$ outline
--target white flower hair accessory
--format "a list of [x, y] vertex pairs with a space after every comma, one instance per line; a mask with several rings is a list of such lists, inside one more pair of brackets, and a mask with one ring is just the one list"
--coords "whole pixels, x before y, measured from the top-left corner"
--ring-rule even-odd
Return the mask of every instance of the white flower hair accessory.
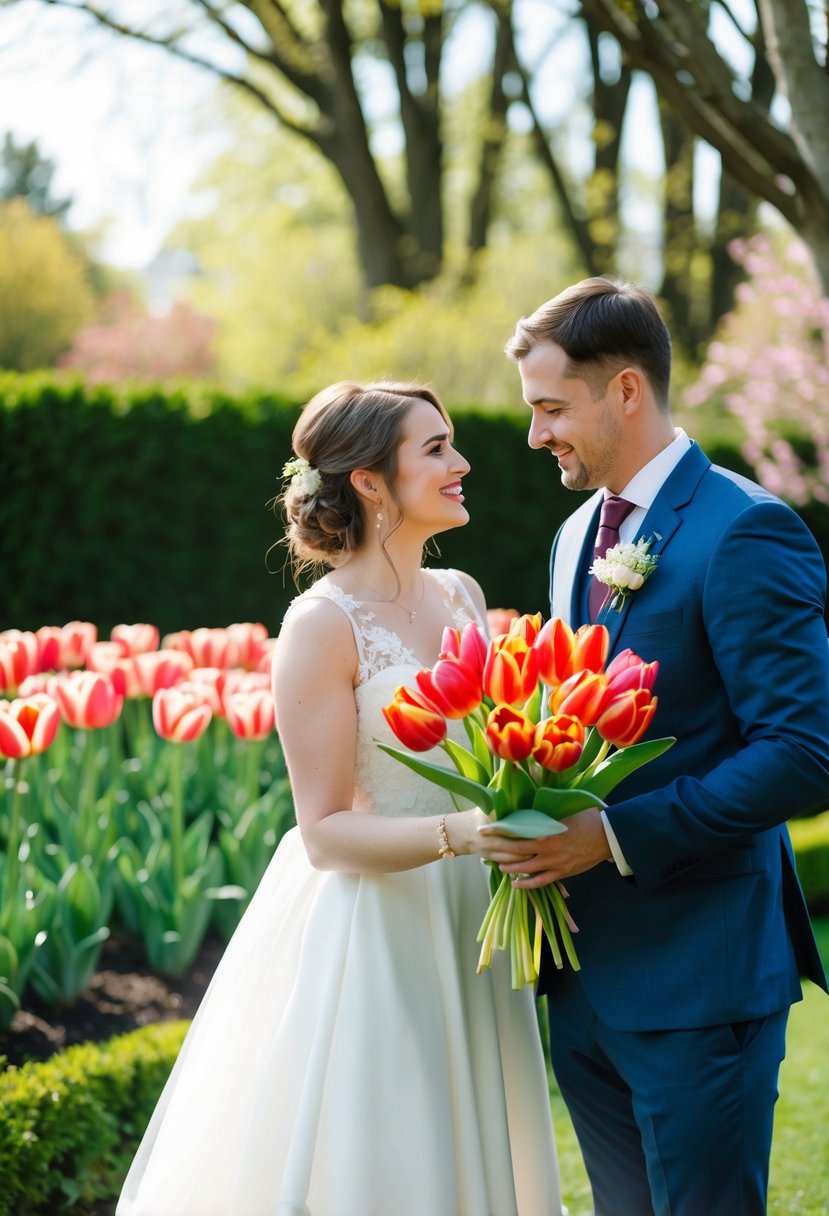
[[322, 475], [318, 469], [310, 465], [304, 457], [296, 457], [283, 465], [283, 478], [290, 478], [291, 485], [296, 488], [307, 498], [313, 497], [319, 490], [322, 483]]
[[610, 605], [617, 611], [621, 611], [627, 598], [634, 592], [640, 589], [656, 567], [658, 556], [650, 554], [649, 550], [655, 537], [647, 540], [641, 539], [634, 544], [620, 544], [609, 549], [603, 558], [596, 558], [590, 570], [597, 580], [610, 588], [613, 594]]

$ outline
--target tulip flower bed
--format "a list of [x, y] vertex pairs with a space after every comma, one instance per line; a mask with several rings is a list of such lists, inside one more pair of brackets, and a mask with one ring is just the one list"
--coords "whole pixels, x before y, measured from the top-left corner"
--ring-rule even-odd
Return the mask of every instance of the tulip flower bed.
[[5, 1026], [33, 992], [41, 1003], [67, 1006], [88, 986], [113, 927], [140, 940], [149, 967], [162, 975], [181, 976], [192, 963], [210, 927], [226, 938], [232, 933], [282, 834], [293, 823], [293, 807], [275, 725], [268, 671], [273, 640], [261, 624], [178, 632], [161, 640], [153, 625], [116, 625], [109, 640], [99, 642], [94, 624], [73, 621], [66, 626], [0, 633], [0, 878], [0, 1026]]

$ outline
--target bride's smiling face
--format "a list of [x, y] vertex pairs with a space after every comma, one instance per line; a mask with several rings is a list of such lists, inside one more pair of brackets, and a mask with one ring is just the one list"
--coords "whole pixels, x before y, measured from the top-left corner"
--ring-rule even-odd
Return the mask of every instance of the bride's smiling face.
[[431, 535], [468, 523], [469, 515], [463, 503], [461, 480], [470, 470], [470, 464], [452, 445], [447, 421], [430, 402], [417, 397], [407, 412], [402, 429], [402, 437], [398, 452], [398, 470], [394, 485], [398, 506], [402, 514], [404, 525], [419, 525]]

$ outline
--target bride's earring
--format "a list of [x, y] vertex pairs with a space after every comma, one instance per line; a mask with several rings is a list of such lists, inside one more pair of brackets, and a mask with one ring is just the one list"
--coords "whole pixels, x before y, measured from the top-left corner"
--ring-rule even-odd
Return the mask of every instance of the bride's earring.
[[379, 532], [383, 521], [384, 516], [382, 511], [377, 511], [376, 516], [376, 527]]

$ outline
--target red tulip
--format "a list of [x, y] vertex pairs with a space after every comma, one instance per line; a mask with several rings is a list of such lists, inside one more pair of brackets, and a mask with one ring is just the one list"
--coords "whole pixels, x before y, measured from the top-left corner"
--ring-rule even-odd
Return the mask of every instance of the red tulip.
[[56, 678], [55, 693], [64, 720], [73, 728], [94, 729], [111, 725], [120, 716], [124, 698], [117, 690], [112, 677], [108, 674], [89, 671], [75, 671]]
[[480, 626], [475, 622], [470, 622], [462, 629], [446, 627], [443, 632], [439, 659], [455, 658], [480, 677], [486, 657], [488, 642]]
[[252, 692], [239, 692], [231, 694], [226, 700], [225, 705], [228, 724], [231, 730], [238, 738], [248, 740], [262, 740], [272, 733], [275, 727], [275, 709], [273, 696], [270, 691], [259, 690]]
[[534, 647], [539, 655], [539, 678], [549, 687], [556, 687], [572, 674], [572, 661], [574, 641], [574, 634], [568, 624], [560, 618], [552, 618], [543, 626], [534, 643]]
[[495, 639], [490, 643], [483, 675], [483, 686], [485, 694], [496, 703], [514, 705], [525, 702], [535, 689], [538, 680], [539, 654], [520, 635]]
[[108, 674], [112, 679], [118, 693], [122, 696], [133, 698], [139, 696], [141, 691], [135, 663], [132, 657], [124, 651], [122, 643], [116, 641], [95, 643], [91, 648], [87, 662], [88, 670]]
[[497, 608], [487, 610], [486, 617], [488, 630], [490, 638], [498, 637], [508, 633], [512, 622], [519, 614], [515, 608]]
[[135, 655], [141, 653], [156, 651], [159, 646], [159, 630], [155, 625], [144, 623], [120, 624], [113, 627], [111, 634], [112, 642], [123, 643], [126, 655]]
[[532, 755], [534, 760], [547, 770], [561, 772], [575, 764], [581, 755], [584, 741], [584, 727], [579, 719], [570, 715], [560, 715], [540, 721], [536, 727]]
[[415, 678], [421, 691], [447, 718], [458, 719], [465, 717], [480, 705], [483, 693], [481, 672], [467, 666], [459, 659], [448, 657], [439, 660], [432, 668], [419, 670]]
[[144, 695], [152, 697], [160, 689], [170, 687], [178, 683], [193, 670], [193, 659], [182, 650], [170, 649], [162, 649], [157, 651], [136, 655], [134, 661], [139, 687]]
[[0, 691], [15, 691], [25, 678], [41, 671], [40, 660], [41, 646], [35, 633], [12, 629], [0, 633]]
[[39, 671], [43, 672], [55, 670], [59, 667], [61, 654], [61, 642], [62, 630], [56, 626], [42, 626], [36, 630], [40, 653], [39, 658]]
[[235, 652], [234, 663], [250, 671], [257, 671], [263, 655], [267, 653], [269, 639], [267, 630], [264, 624], [245, 622], [228, 625], [227, 632]]
[[199, 737], [207, 727], [212, 717], [210, 706], [195, 689], [183, 691], [177, 687], [160, 688], [154, 695], [152, 705], [152, 717], [156, 731], [160, 737], [172, 742], [189, 742]]
[[643, 688], [652, 691], [658, 671], [658, 660], [647, 664], [629, 648], [618, 654], [608, 666], [606, 673], [609, 683], [608, 688], [609, 694], [613, 696], [632, 688]]
[[575, 716], [586, 726], [594, 725], [606, 705], [607, 689], [607, 678], [604, 674], [586, 670], [579, 670], [553, 691], [549, 699], [549, 707], [554, 714], [566, 714]]
[[487, 741], [493, 753], [503, 759], [511, 761], [523, 761], [529, 756], [533, 748], [535, 739], [535, 725], [529, 717], [508, 705], [497, 705], [490, 713], [485, 727]]
[[619, 748], [627, 747], [639, 741], [649, 726], [657, 706], [658, 698], [652, 696], [649, 690], [642, 688], [626, 690], [612, 701], [598, 719], [596, 728], [603, 739]]
[[208, 703], [214, 716], [225, 717], [225, 711], [224, 700], [226, 692], [226, 682], [231, 673], [221, 668], [197, 667], [191, 670], [181, 682], [176, 682], [175, 686], [185, 690], [189, 689], [198, 692], [202, 699]]
[[446, 721], [443, 715], [431, 701], [416, 691], [401, 686], [396, 689], [392, 702], [383, 708], [383, 714], [395, 735], [405, 746], [414, 751], [426, 751], [440, 743], [446, 736]]
[[56, 682], [62, 677], [54, 673], [41, 672], [27, 677], [18, 688], [18, 697], [28, 698], [36, 694], [45, 694], [57, 700], [55, 690]]
[[91, 648], [97, 640], [97, 626], [91, 622], [79, 621], [71, 621], [62, 627], [61, 631], [59, 660], [57, 666], [68, 668], [81, 668], [85, 666]]
[[25, 698], [19, 698], [11, 702], [0, 701], [0, 755], [14, 759], [42, 753], [49, 747], [55, 736], [60, 720], [60, 711], [57, 702], [50, 696], [43, 694], [34, 694]]
[[[222, 671], [218, 686], [223, 699], [238, 692], [248, 693], [271, 689], [271, 683], [269, 675], [264, 672], [252, 672], [237, 668]], [[201, 672], [209, 671], [214, 669], [194, 669], [190, 678], [195, 680], [199, 679]]]
[[508, 636], [521, 638], [531, 645], [536, 639], [541, 628], [542, 617], [540, 613], [531, 615], [526, 613], [511, 620], [508, 630]]
[[237, 644], [231, 636], [228, 630], [223, 628], [199, 628], [193, 631], [183, 630], [164, 638], [164, 647], [182, 651], [190, 656], [195, 666], [202, 667], [233, 667], [236, 663]]

